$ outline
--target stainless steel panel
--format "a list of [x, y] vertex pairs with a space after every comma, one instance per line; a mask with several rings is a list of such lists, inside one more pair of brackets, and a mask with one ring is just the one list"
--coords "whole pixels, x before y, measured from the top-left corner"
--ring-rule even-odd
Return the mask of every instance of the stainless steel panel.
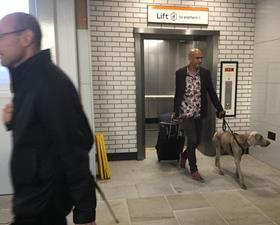
[[[199, 47], [203, 52], [205, 57], [203, 61], [203, 66], [207, 68], [211, 71], [212, 75], [213, 84], [216, 84], [217, 66], [217, 48], [219, 31], [188, 30], [164, 29], [157, 29], [135, 28], [134, 30], [136, 61], [136, 92], [137, 114], [137, 137], [138, 159], [145, 159], [145, 117], [148, 115], [154, 116], [162, 111], [162, 112], [171, 111], [173, 110], [173, 98], [163, 100], [161, 96], [165, 96], [172, 92], [174, 95], [175, 70], [187, 64], [187, 53], [190, 47]], [[213, 155], [215, 151], [213, 147], [211, 139], [215, 129], [215, 125], [216, 121], [215, 116], [215, 111], [212, 105], [209, 102], [208, 114], [207, 118], [203, 121], [204, 125], [202, 137], [202, 143], [199, 147], [200, 151], [207, 155]], [[144, 41], [151, 40], [164, 40], [166, 44], [161, 48], [166, 50], [166, 46], [169, 46], [168, 54], [163, 54], [159, 49], [157, 54], [153, 53], [153, 57], [158, 57], [149, 60], [145, 54]], [[150, 70], [145, 66], [152, 63], [150, 62], [156, 62], [158, 66], [161, 65], [161, 68], [153, 68], [149, 71], [157, 71], [155, 72], [147, 72]], [[149, 76], [160, 76], [153, 74], [160, 73], [159, 71], [163, 71], [162, 74], [168, 74], [159, 81], [160, 77], [156, 78], [149, 78]], [[159, 82], [165, 79], [170, 79], [170, 84], [166, 85]], [[151, 94], [147, 94], [146, 89], [156, 97], [150, 98]], [[150, 81], [145, 80], [145, 73], [150, 73], [147, 76]], [[172, 44], [171, 40], [175, 41], [176, 45]], [[168, 61], [167, 62], [165, 56], [167, 56]]]
[[230, 110], [232, 107], [231, 103], [232, 101], [232, 81], [226, 81], [225, 84], [225, 108], [226, 110]]
[[136, 74], [136, 83], [137, 87], [136, 100], [136, 106], [137, 114], [136, 118], [137, 126], [137, 160], [141, 160], [145, 159], [145, 113], [144, 105], [145, 107], [144, 94], [144, 69], [143, 65], [145, 61], [144, 60], [144, 46], [143, 39], [140, 34], [134, 34], [135, 44], [135, 56], [136, 60], [135, 65], [137, 71]]
[[[173, 100], [175, 89], [175, 71], [188, 63], [188, 53], [191, 48], [198, 47], [206, 54], [203, 61], [203, 64], [207, 69], [211, 63], [211, 59], [209, 58], [208, 47], [209, 43], [207, 38], [200, 38], [200, 40], [196, 41], [188, 39], [170, 40], [166, 40], [148, 39], [144, 40], [144, 67], [145, 75], [144, 73], [145, 85], [145, 118], [158, 118], [160, 114], [173, 111]], [[147, 99], [146, 95], [154, 95], [153, 100]], [[161, 96], [173, 96], [163, 101]]]
[[[202, 123], [203, 125], [202, 130], [201, 143], [198, 147], [198, 148], [203, 154], [211, 156], [215, 155], [215, 148], [212, 142], [212, 138], [214, 134], [216, 126], [216, 110], [212, 104], [208, 95], [208, 110], [207, 117], [203, 119]], [[205, 42], [199, 42], [197, 43], [197, 47], [201, 49], [203, 52], [204, 57], [203, 61], [202, 66], [210, 70], [211, 74], [212, 82], [215, 90], [216, 89], [217, 63], [218, 36], [207, 36]]]
[[185, 38], [196, 36], [202, 36], [206, 37], [215, 36], [219, 36], [219, 31], [200, 30], [182, 29], [155, 29], [140, 27], [142, 28], [134, 28], [133, 32], [136, 34], [144, 34], [146, 38], [147, 37], [150, 35], [153, 35], [150, 37], [155, 37], [160, 38], [164, 36], [165, 39], [170, 36], [174, 39], [178, 39], [181, 38], [177, 36], [181, 35]]
[[[145, 69], [145, 95], [153, 95], [157, 96], [162, 95], [170, 95], [174, 96], [174, 72], [176, 69], [176, 60], [178, 59], [177, 52], [177, 41], [171, 40], [144, 40], [144, 53], [145, 63], [144, 67]], [[145, 115], [146, 118], [158, 118], [162, 108], [171, 111], [172, 109], [172, 98], [162, 101], [159, 96], [152, 99], [148, 99], [145, 97], [146, 106]]]

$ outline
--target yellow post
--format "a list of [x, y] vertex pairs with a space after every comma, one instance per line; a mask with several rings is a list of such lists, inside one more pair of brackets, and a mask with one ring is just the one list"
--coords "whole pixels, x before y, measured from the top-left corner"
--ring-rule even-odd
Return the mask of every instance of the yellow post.
[[106, 148], [104, 139], [104, 135], [102, 133], [98, 132], [97, 134], [96, 132], [96, 146], [98, 158], [98, 167], [100, 178], [101, 179], [110, 179], [111, 175], [110, 174], [110, 170], [107, 157]]

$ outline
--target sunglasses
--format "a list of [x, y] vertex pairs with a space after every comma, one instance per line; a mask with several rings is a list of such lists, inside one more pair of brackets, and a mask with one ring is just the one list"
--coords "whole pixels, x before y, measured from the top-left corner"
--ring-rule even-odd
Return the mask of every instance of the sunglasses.
[[9, 32], [4, 33], [0, 33], [0, 39], [5, 37], [6, 36], [13, 34], [19, 33], [22, 32], [28, 28], [24, 28], [22, 29], [21, 29]]

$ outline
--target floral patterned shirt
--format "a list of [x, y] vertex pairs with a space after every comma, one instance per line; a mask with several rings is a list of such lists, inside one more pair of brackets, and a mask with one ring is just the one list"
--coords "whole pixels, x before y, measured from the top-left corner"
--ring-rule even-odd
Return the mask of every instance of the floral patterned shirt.
[[184, 98], [183, 100], [180, 107], [180, 118], [189, 118], [193, 117], [194, 118], [199, 118], [200, 116], [201, 102], [201, 83], [199, 73], [199, 68], [198, 70], [194, 72], [190, 72], [187, 68], [186, 85]]

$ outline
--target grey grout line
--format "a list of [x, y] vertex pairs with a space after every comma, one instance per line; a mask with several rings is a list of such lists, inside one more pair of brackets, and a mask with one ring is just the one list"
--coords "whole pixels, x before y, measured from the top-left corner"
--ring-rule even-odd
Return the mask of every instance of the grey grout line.
[[202, 196], [206, 201], [209, 205], [210, 207], [214, 208], [214, 209], [217, 213], [223, 220], [227, 225], [230, 225], [229, 221], [226, 220], [226, 219], [222, 214], [218, 208], [212, 205], [208, 199], [203, 195], [203, 192], [200, 192], [200, 193]]
[[[125, 205], [127, 209], [128, 215], [128, 221], [130, 225], [132, 225], [132, 223], [129, 209], [127, 201], [127, 199], [125, 199]], [[121, 221], [120, 220], [120, 222], [121, 222]]]
[[175, 194], [179, 194], [174, 187], [172, 183], [170, 183], [171, 188], [174, 192]]
[[182, 225], [179, 221], [177, 217], [176, 218], [175, 210], [172, 209], [172, 207], [169, 202], [166, 195], [162, 196], [164, 197], [170, 208], [175, 219], [178, 224], [178, 225]]
[[238, 190], [238, 194], [239, 192], [242, 197], [243, 198], [251, 204], [252, 206], [253, 207], [258, 211], [266, 218], [275, 225], [279, 225], [275, 222], [267, 215], [259, 208], [251, 201], [248, 199]]

